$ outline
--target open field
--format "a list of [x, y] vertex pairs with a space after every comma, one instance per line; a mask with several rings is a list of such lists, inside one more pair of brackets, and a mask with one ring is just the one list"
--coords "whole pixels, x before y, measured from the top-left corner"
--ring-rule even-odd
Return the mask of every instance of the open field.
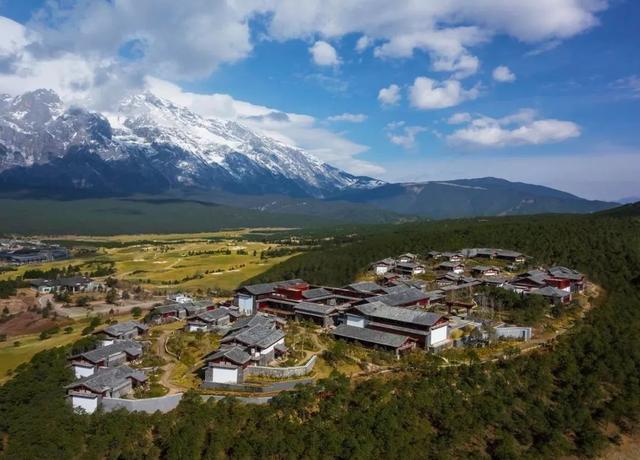
[[101, 198], [72, 200], [22, 199], [0, 198], [0, 233], [15, 233], [23, 235], [47, 234], [56, 235], [76, 233], [86, 235], [107, 235], [152, 233], [156, 232], [179, 233], [216, 231], [230, 228], [275, 226], [298, 227], [325, 226], [339, 223], [339, 220], [309, 215], [274, 213], [228, 206], [202, 201], [140, 197], [130, 198]]
[[[116, 271], [113, 276], [122, 281], [128, 281], [148, 289], [168, 291], [222, 290], [227, 291], [233, 289], [246, 280], [260, 274], [275, 265], [291, 257], [294, 253], [273, 257], [267, 256], [267, 251], [278, 249], [279, 245], [246, 240], [244, 237], [250, 230], [227, 231], [189, 234], [170, 234], [162, 235], [152, 234], [112, 236], [108, 237], [68, 236], [54, 240], [75, 248], [86, 246], [96, 251], [93, 254], [68, 260], [48, 263], [27, 265], [0, 274], [0, 279], [8, 279], [23, 275], [26, 270], [60, 268], [70, 265], [80, 265], [81, 272], [89, 272], [101, 263], [113, 263]], [[267, 232], [278, 229], [262, 229]]]

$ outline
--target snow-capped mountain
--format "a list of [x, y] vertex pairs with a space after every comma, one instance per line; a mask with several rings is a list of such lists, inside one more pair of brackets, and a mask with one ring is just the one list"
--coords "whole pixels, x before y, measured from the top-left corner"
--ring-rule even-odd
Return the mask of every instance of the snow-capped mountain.
[[102, 194], [107, 193], [158, 192], [179, 188], [219, 189], [239, 193], [276, 193], [298, 196], [326, 197], [346, 190], [371, 188], [384, 184], [379, 180], [351, 175], [318, 160], [302, 150], [254, 132], [236, 122], [201, 117], [193, 112], [147, 92], [122, 100], [115, 112], [103, 114], [76, 107], [66, 107], [54, 91], [38, 90], [15, 97], [0, 96], [0, 189], [50, 188]]

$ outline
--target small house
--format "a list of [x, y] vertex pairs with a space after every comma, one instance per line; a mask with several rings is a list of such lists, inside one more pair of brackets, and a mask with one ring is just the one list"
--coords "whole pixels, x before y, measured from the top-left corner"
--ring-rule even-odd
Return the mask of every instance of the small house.
[[130, 340], [123, 340], [82, 353], [73, 356], [69, 358], [73, 370], [76, 378], [86, 377], [94, 374], [100, 368], [118, 366], [138, 359], [142, 356], [143, 350], [141, 344]]
[[104, 343], [108, 344], [112, 343], [116, 340], [121, 340], [132, 339], [145, 334], [149, 327], [136, 321], [127, 321], [125, 322], [111, 325], [101, 330], [93, 332], [96, 334], [101, 335], [105, 338]]
[[443, 262], [439, 264], [437, 268], [442, 271], [451, 272], [455, 274], [460, 274], [464, 273], [464, 265], [460, 263], [456, 262], [446, 261], [448, 262]]
[[471, 271], [473, 275], [480, 277], [488, 276], [497, 276], [500, 272], [500, 268], [496, 266], [481, 265], [477, 265], [472, 267]]
[[415, 348], [416, 344], [414, 339], [405, 335], [358, 327], [343, 324], [334, 329], [331, 334], [337, 339], [358, 343], [368, 347], [381, 349], [394, 352], [398, 356]]
[[116, 367], [100, 368], [91, 375], [81, 378], [66, 386], [67, 397], [74, 409], [83, 411], [87, 413], [92, 413], [96, 411], [103, 398], [119, 398], [131, 394], [136, 386], [144, 385], [147, 381], [146, 375], [142, 372], [131, 368], [125, 365]]
[[405, 276], [414, 276], [424, 274], [426, 270], [424, 265], [413, 262], [398, 262], [394, 269], [395, 273]]
[[372, 265], [372, 270], [377, 276], [381, 276], [388, 272], [392, 270], [396, 263], [395, 259], [390, 258], [386, 258], [375, 262]]

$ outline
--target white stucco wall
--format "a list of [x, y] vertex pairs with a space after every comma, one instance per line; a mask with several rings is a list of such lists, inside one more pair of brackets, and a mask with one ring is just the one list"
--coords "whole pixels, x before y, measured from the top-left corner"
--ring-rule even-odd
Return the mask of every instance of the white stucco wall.
[[88, 376], [93, 375], [96, 369], [92, 367], [88, 367], [73, 365], [73, 368], [76, 379], [77, 379]]
[[207, 331], [207, 326], [205, 325], [198, 325], [190, 324], [188, 325], [187, 326], [187, 332]]
[[388, 270], [388, 266], [384, 265], [379, 265], [375, 267], [375, 271], [376, 275], [384, 275]]
[[254, 297], [242, 294], [237, 295], [238, 302], [239, 312], [244, 315], [249, 315], [253, 314], [254, 304]]
[[347, 325], [352, 326], [363, 328], [366, 326], [366, 322], [365, 318], [360, 316], [349, 314], [347, 314]]
[[445, 325], [431, 330], [429, 338], [429, 345], [434, 345], [440, 342], [447, 340], [447, 332], [449, 326]]
[[82, 410], [88, 414], [90, 414], [96, 411], [98, 406], [98, 397], [84, 397], [75, 395], [71, 397], [72, 406], [74, 409], [79, 411]]
[[262, 356], [266, 355], [273, 351], [276, 345], [284, 345], [285, 341], [284, 336], [283, 338], [279, 340], [275, 343], [267, 348], [262, 350], [260, 353], [261, 357]]
[[221, 368], [213, 367], [212, 365], [211, 372], [211, 382], [220, 383], [238, 383], [238, 369]]

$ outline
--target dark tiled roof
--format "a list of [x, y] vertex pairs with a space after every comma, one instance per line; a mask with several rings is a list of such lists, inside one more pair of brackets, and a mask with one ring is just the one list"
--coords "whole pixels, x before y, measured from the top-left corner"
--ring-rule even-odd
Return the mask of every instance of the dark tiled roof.
[[368, 317], [395, 321], [417, 325], [428, 326], [432, 326], [444, 317], [440, 314], [416, 310], [410, 310], [405, 308], [388, 306], [380, 302], [374, 302], [354, 307], [358, 311]]
[[285, 336], [284, 332], [278, 329], [271, 328], [263, 325], [257, 325], [240, 330], [236, 334], [229, 335], [222, 339], [223, 343], [234, 341], [249, 347], [267, 348], [272, 345]]
[[531, 294], [541, 295], [545, 297], [562, 298], [566, 297], [570, 294], [567, 292], [552, 286], [546, 286], [546, 287], [534, 289], [531, 290], [530, 293]]
[[241, 286], [235, 291], [240, 291], [245, 290], [253, 295], [260, 295], [267, 294], [274, 291], [276, 287], [281, 286], [286, 286], [304, 283], [304, 281], [300, 279], [292, 279], [276, 282]]
[[117, 337], [127, 333], [135, 329], [140, 329], [145, 331], [149, 328], [147, 326], [141, 323], [134, 321], [126, 321], [126, 322], [114, 324], [109, 326], [98, 332], [103, 332], [115, 337]]
[[570, 280], [579, 281], [583, 279], [583, 275], [577, 271], [572, 269], [560, 266], [557, 266], [549, 268], [549, 273], [553, 276], [557, 278], [569, 279]]
[[64, 387], [70, 389], [76, 388], [83, 386], [97, 393], [101, 393], [123, 385], [127, 379], [131, 378], [140, 382], [147, 381], [146, 375], [142, 372], [124, 365], [119, 367], [107, 368], [99, 368], [93, 375], [82, 378]]
[[206, 361], [212, 361], [217, 359], [224, 358], [237, 364], [242, 365], [250, 361], [252, 357], [243, 348], [237, 346], [233, 347], [227, 348], [222, 348], [205, 358]]
[[305, 312], [321, 315], [328, 315], [336, 311], [338, 307], [334, 306], [307, 302], [301, 302], [295, 306], [294, 310], [297, 312], [299, 311], [304, 313]]
[[404, 344], [409, 338], [406, 336], [368, 329], [345, 325], [341, 325], [331, 332], [336, 338], [345, 338], [359, 341], [363, 343], [381, 345], [394, 348], [398, 348]]
[[217, 309], [208, 311], [195, 315], [192, 319], [198, 319], [202, 321], [207, 323], [214, 322], [225, 317], [230, 317], [229, 309], [222, 307]]
[[331, 296], [332, 294], [331, 292], [321, 287], [322, 288], [318, 288], [310, 289], [308, 290], [303, 292], [302, 295], [305, 299], [314, 299], [318, 298]]
[[93, 350], [73, 356], [72, 358], [78, 358], [80, 357], [92, 363], [98, 363], [109, 357], [119, 353], [124, 352], [134, 357], [142, 355], [142, 346], [136, 342], [128, 340], [119, 341], [107, 346], [97, 348]]
[[381, 290], [381, 286], [376, 283], [368, 281], [359, 282], [350, 284], [345, 288], [358, 292], [365, 293], [369, 293]]
[[391, 306], [404, 305], [411, 303], [416, 303], [422, 300], [428, 299], [425, 293], [420, 290], [413, 288], [406, 288], [406, 289], [388, 294], [373, 297], [369, 300], [372, 302], [378, 301]]

